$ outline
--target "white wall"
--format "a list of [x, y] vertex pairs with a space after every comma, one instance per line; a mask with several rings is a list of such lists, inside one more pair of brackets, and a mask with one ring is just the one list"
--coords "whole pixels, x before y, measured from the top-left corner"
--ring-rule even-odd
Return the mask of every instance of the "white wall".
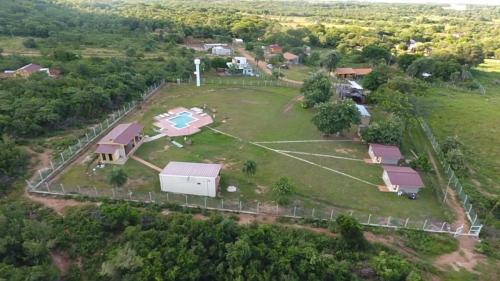
[[159, 174], [160, 180], [161, 190], [163, 191], [186, 194], [214, 197], [216, 196], [216, 178], [198, 177], [174, 176], [171, 175]]

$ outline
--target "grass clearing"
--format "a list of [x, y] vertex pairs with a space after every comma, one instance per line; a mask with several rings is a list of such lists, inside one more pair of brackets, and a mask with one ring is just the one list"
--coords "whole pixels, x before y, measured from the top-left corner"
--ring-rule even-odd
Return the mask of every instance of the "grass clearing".
[[311, 67], [304, 65], [292, 65], [288, 67], [290, 68], [288, 69], [282, 69], [283, 74], [285, 75], [284, 77], [289, 79], [298, 81], [302, 81], [308, 78], [310, 75], [319, 70], [319, 68], [315, 67]]
[[[254, 201], [269, 202], [273, 200], [270, 191], [271, 186], [282, 176], [289, 177], [298, 190], [294, 198], [295, 204], [306, 207], [335, 206], [353, 210], [358, 213], [418, 219], [429, 218], [445, 218], [445, 211], [435, 198], [433, 187], [425, 188], [418, 201], [399, 197], [392, 193], [383, 193], [378, 191], [377, 187], [251, 144], [252, 141], [283, 141], [322, 140], [322, 135], [310, 121], [315, 112], [301, 108], [300, 102], [293, 99], [299, 94], [298, 89], [277, 87], [247, 87], [208, 85], [198, 88], [188, 85], [168, 87], [140, 110], [125, 121], [137, 121], [145, 125], [145, 134], [154, 135], [152, 124], [153, 117], [170, 109], [179, 106], [189, 107], [206, 105], [215, 117], [214, 127], [223, 132], [240, 137], [241, 141], [205, 128], [199, 133], [190, 137], [192, 144], [181, 149], [174, 146], [165, 138], [144, 144], [136, 151], [135, 155], [162, 168], [170, 161], [218, 162], [224, 164], [222, 175], [222, 198], [238, 198], [244, 201]], [[333, 155], [358, 159], [362, 161], [347, 160], [309, 155], [293, 155], [301, 158], [353, 176], [376, 185], [381, 184], [382, 167], [365, 163], [361, 160], [368, 157], [366, 145], [352, 140], [333, 138], [334, 141], [307, 143], [295, 142], [289, 143], [263, 144], [269, 148]], [[96, 176], [89, 173], [86, 164], [76, 164], [58, 180], [65, 185], [93, 185], [99, 188], [111, 188], [106, 180], [111, 166], [98, 170]], [[125, 188], [134, 189], [159, 191], [158, 173], [130, 159], [124, 166], [130, 179]], [[257, 174], [248, 178], [241, 170], [243, 162], [250, 159], [257, 163]], [[224, 188], [229, 185], [236, 185], [240, 190], [236, 193], [227, 193]], [[174, 139], [182, 143], [184, 138]]]

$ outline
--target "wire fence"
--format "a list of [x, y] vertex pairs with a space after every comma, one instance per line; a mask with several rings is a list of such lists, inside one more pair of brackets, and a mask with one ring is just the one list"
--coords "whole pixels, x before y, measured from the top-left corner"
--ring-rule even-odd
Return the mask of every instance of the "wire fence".
[[[464, 189], [462, 184], [451, 167], [446, 160], [445, 156], [442, 151], [438, 142], [432, 131], [428, 125], [424, 120], [420, 118], [419, 121], [435, 152], [438, 157], [441, 164], [443, 168], [444, 173], [448, 178], [448, 186], [452, 188], [456, 192], [459, 199], [463, 207], [464, 207], [465, 213], [470, 223], [470, 229], [479, 235], [480, 232], [483, 226], [478, 218], [478, 214], [473, 207], [471, 199], [466, 193]], [[445, 192], [444, 197], [445, 201], [447, 195]], [[448, 188], [444, 191], [447, 192]]]
[[387, 228], [420, 230], [425, 232], [450, 234], [456, 236], [476, 236], [480, 234], [471, 228], [467, 230], [465, 226], [454, 226], [450, 223], [434, 219], [422, 219], [387, 217], [370, 214], [364, 214], [359, 212], [332, 207], [307, 208], [303, 206], [281, 206], [275, 203], [265, 203], [257, 201], [245, 201], [234, 199], [228, 199], [216, 197], [208, 197], [166, 192], [140, 191], [121, 188], [97, 188], [93, 186], [65, 186], [61, 184], [51, 184], [45, 183], [30, 192], [44, 195], [80, 197], [84, 199], [91, 198], [102, 200], [112, 200], [134, 202], [149, 204], [168, 205], [172, 204], [188, 208], [195, 208], [225, 212], [259, 215], [300, 219], [309, 219], [329, 221], [335, 220], [340, 215], [348, 215], [357, 219], [362, 225]]
[[61, 152], [58, 156], [53, 158], [50, 162], [50, 166], [41, 169], [37, 171], [37, 177], [27, 182], [29, 189], [36, 189], [48, 179], [49, 179], [64, 168], [66, 164], [70, 162], [91, 144], [102, 134], [117, 123], [121, 118], [134, 109], [146, 99], [163, 86], [165, 81], [161, 82], [151, 86], [141, 94], [141, 98], [137, 101], [133, 101], [124, 105], [123, 107], [112, 113], [102, 122], [87, 129], [84, 136], [77, 139], [77, 142]]

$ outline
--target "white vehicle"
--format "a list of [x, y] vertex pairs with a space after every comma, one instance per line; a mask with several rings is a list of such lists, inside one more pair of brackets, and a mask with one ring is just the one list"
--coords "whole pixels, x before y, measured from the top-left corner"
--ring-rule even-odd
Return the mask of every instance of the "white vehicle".
[[271, 64], [267, 64], [266, 67], [271, 70], [273, 69], [273, 65]]

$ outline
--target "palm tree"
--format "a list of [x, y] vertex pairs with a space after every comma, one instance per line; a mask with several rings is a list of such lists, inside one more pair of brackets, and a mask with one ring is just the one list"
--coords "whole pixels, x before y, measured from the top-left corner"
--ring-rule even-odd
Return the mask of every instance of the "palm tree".
[[126, 183], [128, 179], [128, 175], [126, 173], [123, 169], [118, 167], [114, 167], [111, 172], [109, 176], [109, 183], [116, 187], [118, 187], [122, 186]]
[[251, 160], [246, 160], [243, 165], [242, 172], [243, 172], [248, 176], [255, 175], [257, 169], [257, 165], [255, 161]]

